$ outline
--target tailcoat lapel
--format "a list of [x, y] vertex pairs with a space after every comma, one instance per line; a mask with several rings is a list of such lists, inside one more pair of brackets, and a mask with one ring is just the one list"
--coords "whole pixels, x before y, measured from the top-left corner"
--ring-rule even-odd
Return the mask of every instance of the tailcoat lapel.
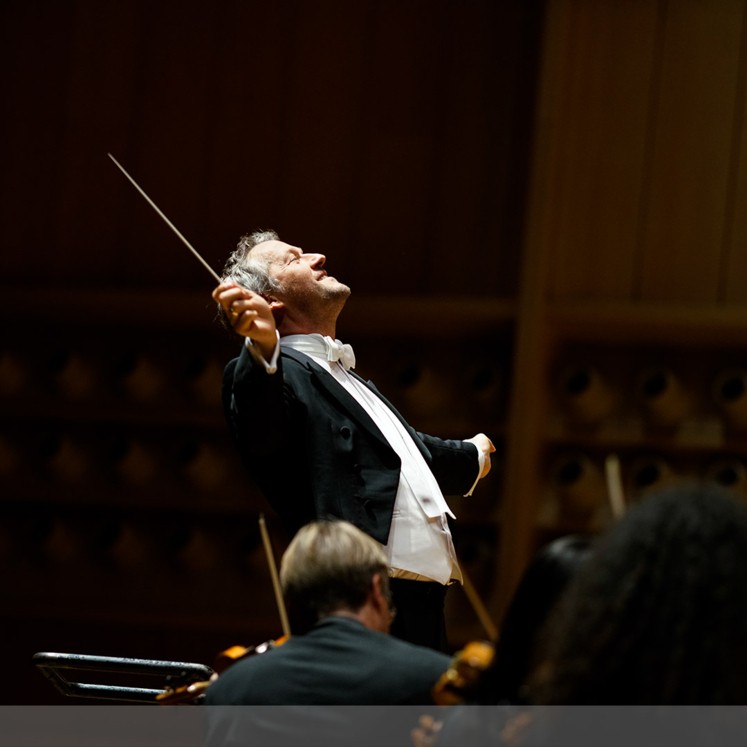
[[[356, 400], [326, 371], [308, 356], [290, 348], [282, 349], [282, 355], [287, 355], [306, 367], [312, 373], [312, 381], [314, 385], [333, 400], [337, 406], [341, 407], [372, 437], [388, 448], [392, 448], [371, 418]], [[380, 397], [378, 390], [369, 382], [363, 382]], [[392, 406], [384, 400], [389, 407]], [[362, 381], [361, 377], [357, 377]]]

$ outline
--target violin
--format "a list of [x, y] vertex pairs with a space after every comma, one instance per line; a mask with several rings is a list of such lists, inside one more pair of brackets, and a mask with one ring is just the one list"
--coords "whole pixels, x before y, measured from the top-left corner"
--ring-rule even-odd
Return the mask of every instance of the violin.
[[467, 643], [463, 649], [457, 652], [452, 659], [448, 668], [433, 687], [432, 694], [434, 701], [437, 705], [458, 705], [474, 701], [482, 681], [482, 677], [492, 662], [495, 654], [495, 647], [493, 643], [488, 641], [479, 640]]
[[194, 704], [203, 696], [209, 686], [227, 669], [235, 663], [251, 656], [262, 654], [285, 643], [289, 636], [284, 635], [277, 639], [270, 640], [254, 645], [245, 647], [238, 645], [232, 646], [220, 652], [216, 657], [213, 667], [214, 673], [209, 680], [167, 685], [163, 692], [156, 695], [156, 701], [160, 704], [168, 705], [187, 704]]
[[244, 647], [237, 645], [228, 648], [218, 654], [215, 660], [214, 669], [218, 675], [222, 674], [229, 666], [241, 660], [250, 656], [262, 654], [285, 643], [289, 637], [288, 635], [283, 635], [276, 639], [272, 639], [253, 646]]

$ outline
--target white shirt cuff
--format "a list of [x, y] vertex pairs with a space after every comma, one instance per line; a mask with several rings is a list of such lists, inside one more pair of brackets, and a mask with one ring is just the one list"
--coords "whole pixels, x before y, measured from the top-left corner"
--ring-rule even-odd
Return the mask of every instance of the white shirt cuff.
[[[477, 452], [479, 462], [478, 467], [477, 476], [469, 491], [463, 495], [464, 497], [468, 497], [472, 495], [480, 479], [485, 462], [485, 457], [481, 449], [475, 445]], [[473, 443], [471, 439], [466, 439], [467, 442]]]
[[277, 370], [277, 363], [280, 350], [279, 340], [280, 340], [279, 332], [276, 329], [276, 339], [277, 341], [274, 350], [269, 362], [265, 360], [265, 359], [249, 337], [245, 338], [244, 343], [247, 349], [255, 360], [262, 365], [268, 374], [274, 374]]

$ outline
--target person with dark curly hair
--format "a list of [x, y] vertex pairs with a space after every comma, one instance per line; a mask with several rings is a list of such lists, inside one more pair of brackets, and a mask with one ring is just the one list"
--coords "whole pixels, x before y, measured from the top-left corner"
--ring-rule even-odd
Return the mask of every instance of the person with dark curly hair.
[[596, 541], [593, 550], [579, 567], [544, 626], [535, 667], [521, 690], [523, 704], [474, 709], [460, 718], [445, 718], [441, 730], [424, 736], [420, 728], [415, 747], [445, 747], [450, 744], [490, 744], [496, 747], [561, 747], [599, 747], [635, 744], [721, 747], [742, 745], [747, 731], [747, 714], [743, 708], [717, 706], [747, 705], [747, 504], [737, 495], [714, 483], [684, 482], [647, 494]]
[[572, 583], [552, 620], [541, 663], [530, 680], [529, 695], [532, 703], [546, 705], [728, 705], [747, 704], [747, 506], [737, 496], [712, 483], [681, 483], [645, 496], [601, 539], [593, 554]]

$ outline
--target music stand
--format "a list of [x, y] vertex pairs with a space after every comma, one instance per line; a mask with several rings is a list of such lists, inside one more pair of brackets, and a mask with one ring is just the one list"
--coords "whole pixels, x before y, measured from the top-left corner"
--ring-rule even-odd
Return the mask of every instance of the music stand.
[[[158, 704], [157, 697], [173, 687], [186, 686], [194, 682], [207, 682], [215, 671], [206, 665], [195, 663], [50, 652], [37, 652], [32, 659], [33, 663], [61, 694], [72, 697], [105, 699], [130, 702]], [[71, 672], [93, 672], [163, 678], [163, 688], [153, 688], [74, 681], [65, 676]]]

